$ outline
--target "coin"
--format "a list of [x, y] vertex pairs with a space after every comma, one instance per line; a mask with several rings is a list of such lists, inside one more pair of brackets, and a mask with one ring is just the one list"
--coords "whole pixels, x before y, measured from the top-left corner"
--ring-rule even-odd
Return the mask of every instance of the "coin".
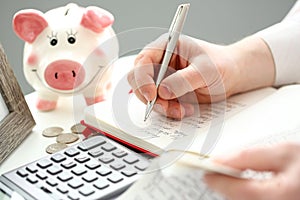
[[71, 133], [61, 133], [63, 134], [59, 134], [56, 139], [56, 140], [58, 143], [62, 143], [67, 144], [72, 143], [78, 140], [79, 138], [79, 136], [75, 134]]
[[50, 154], [56, 153], [57, 152], [68, 147], [66, 144], [60, 143], [52, 143], [54, 144], [50, 144], [46, 149], [46, 152]]
[[46, 137], [55, 137], [62, 133], [63, 129], [64, 128], [58, 127], [49, 127], [50, 128], [46, 128], [44, 131], [43, 129], [42, 135]]
[[71, 127], [72, 134], [73, 133], [80, 134], [84, 131], [86, 127], [83, 125], [79, 123], [76, 124]]

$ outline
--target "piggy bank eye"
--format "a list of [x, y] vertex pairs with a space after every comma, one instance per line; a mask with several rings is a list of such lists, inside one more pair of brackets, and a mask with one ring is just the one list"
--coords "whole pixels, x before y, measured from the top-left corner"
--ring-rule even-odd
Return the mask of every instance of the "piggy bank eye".
[[77, 32], [76, 32], [71, 29], [71, 31], [70, 29], [67, 33], [67, 37], [68, 39], [67, 40], [69, 44], [74, 44], [76, 41], [76, 36]]
[[51, 46], [53, 46], [57, 45], [58, 41], [56, 38], [52, 38], [50, 41]]
[[50, 36], [46, 36], [48, 37], [50, 41], [50, 45], [52, 46], [56, 46], [58, 42], [57, 36], [57, 32], [56, 35], [53, 31]]
[[70, 44], [74, 44], [76, 42], [76, 38], [74, 36], [70, 36], [68, 37], [68, 41]]

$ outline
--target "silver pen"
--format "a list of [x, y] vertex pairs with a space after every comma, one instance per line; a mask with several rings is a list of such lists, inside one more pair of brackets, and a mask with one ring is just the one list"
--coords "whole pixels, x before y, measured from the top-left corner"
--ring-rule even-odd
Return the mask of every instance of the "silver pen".
[[[178, 7], [172, 22], [169, 30], [169, 34], [166, 48], [164, 56], [156, 82], [156, 87], [157, 89], [159, 85], [164, 77], [168, 67], [171, 58], [178, 41], [180, 35], [187, 15], [190, 4], [182, 4], [178, 6]], [[150, 114], [157, 99], [157, 94], [155, 98], [155, 99], [151, 101], [148, 101], [146, 108], [146, 110], [144, 120], [145, 121], [149, 118]]]

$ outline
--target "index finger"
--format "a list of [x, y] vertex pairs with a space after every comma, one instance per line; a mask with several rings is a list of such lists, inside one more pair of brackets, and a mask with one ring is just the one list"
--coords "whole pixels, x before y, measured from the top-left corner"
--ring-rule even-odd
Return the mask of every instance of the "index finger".
[[128, 81], [134, 91], [136, 91], [148, 101], [152, 100], [155, 98], [157, 90], [155, 84], [154, 79], [155, 71], [154, 69], [155, 65], [159, 65], [162, 59], [164, 52], [165, 44], [164, 40], [164, 36], [162, 36], [150, 44], [149, 44], [140, 52], [135, 61], [134, 68], [129, 72], [128, 77]]

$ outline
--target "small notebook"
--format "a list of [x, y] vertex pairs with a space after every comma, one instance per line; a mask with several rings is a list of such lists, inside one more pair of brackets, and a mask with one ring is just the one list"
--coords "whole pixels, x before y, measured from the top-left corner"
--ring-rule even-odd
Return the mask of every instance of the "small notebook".
[[[242, 112], [246, 109], [250, 109], [253, 105], [276, 92], [277, 90], [273, 88], [266, 88], [234, 96], [222, 102], [211, 104], [202, 104], [194, 110], [198, 111], [192, 116], [179, 121], [165, 117], [153, 111], [148, 119], [145, 123], [144, 118], [146, 105], [141, 102], [134, 94], [130, 92], [131, 89], [125, 77], [119, 81], [114, 90], [111, 99], [93, 105], [86, 108], [82, 122], [88, 127], [101, 132], [113, 139], [137, 149], [154, 155], [158, 155], [169, 149], [179, 149], [183, 150], [193, 146], [195, 141], [217, 140], [219, 135], [214, 132], [222, 132], [222, 126], [226, 120], [235, 115]], [[204, 151], [210, 151], [208, 149]]]

